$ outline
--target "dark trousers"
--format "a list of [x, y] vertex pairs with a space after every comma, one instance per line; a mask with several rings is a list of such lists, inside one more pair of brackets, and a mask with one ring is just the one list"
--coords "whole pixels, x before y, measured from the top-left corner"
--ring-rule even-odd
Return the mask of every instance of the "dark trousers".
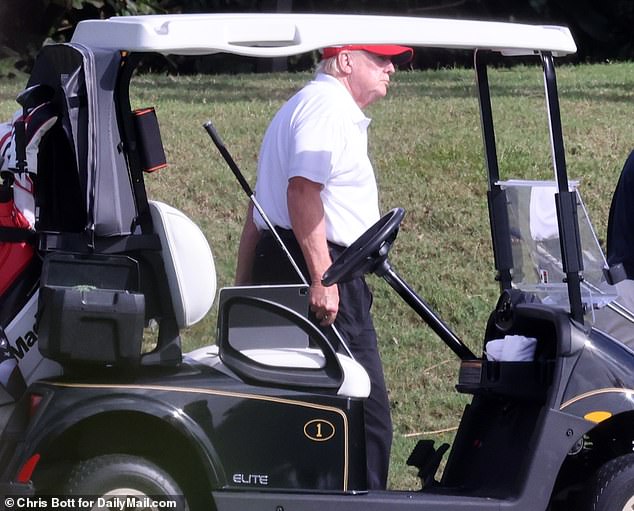
[[[372, 294], [363, 278], [356, 278], [338, 284], [340, 303], [335, 325], [355, 358], [367, 370], [371, 383], [371, 393], [365, 404], [365, 422], [368, 489], [386, 489], [392, 438], [392, 426], [390, 408], [383, 371], [377, 344], [377, 339], [370, 312], [372, 301]], [[263, 284], [300, 283], [300, 279], [285, 255], [273, 237], [265, 232], [257, 246], [253, 272], [253, 283]], [[301, 250], [291, 231], [279, 230], [284, 242], [295, 261], [305, 276], [308, 274]], [[330, 243], [331, 256], [334, 260], [344, 248]], [[332, 331], [326, 328], [324, 332], [332, 340]]]
[[611, 202], [607, 230], [607, 260], [610, 268], [621, 263], [629, 280], [634, 280], [634, 203], [633, 199], [634, 193], [634, 151], [632, 151], [626, 160]]

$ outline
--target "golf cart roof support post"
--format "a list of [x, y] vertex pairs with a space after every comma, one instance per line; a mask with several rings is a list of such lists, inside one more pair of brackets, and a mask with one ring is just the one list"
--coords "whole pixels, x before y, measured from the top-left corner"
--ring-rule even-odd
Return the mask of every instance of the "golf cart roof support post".
[[149, 206], [141, 163], [131, 111], [131, 105], [129, 93], [131, 78], [141, 59], [143, 54], [123, 54], [117, 82], [115, 97], [117, 98], [116, 111], [120, 128], [120, 135], [127, 150], [128, 167], [138, 215], [135, 223], [140, 226], [142, 233], [152, 233], [153, 229]]
[[472, 360], [477, 358], [463, 342], [444, 322], [437, 314], [408, 284], [404, 279], [399, 276], [389, 264], [386, 264], [379, 275], [404, 299], [407, 304], [411, 306], [428, 325], [461, 360]]
[[566, 280], [570, 304], [570, 312], [572, 318], [582, 324], [584, 315], [581, 293], [581, 286], [583, 267], [583, 263], [577, 211], [577, 199], [576, 192], [570, 191], [566, 166], [565, 153], [555, 70], [552, 53], [548, 52], [542, 52], [542, 59], [546, 100], [550, 133], [553, 163], [558, 192], [555, 196], [559, 229], [563, 270], [566, 275]]
[[500, 284], [500, 291], [512, 288], [512, 277], [511, 270], [513, 266], [512, 250], [509, 233], [509, 225], [507, 207], [506, 191], [497, 184], [500, 178], [499, 171], [494, 127], [487, 68], [483, 52], [476, 50], [474, 54], [474, 67], [475, 67], [481, 118], [481, 127], [484, 146], [485, 159], [488, 175], [488, 205], [495, 266], [497, 273], [496, 278]]

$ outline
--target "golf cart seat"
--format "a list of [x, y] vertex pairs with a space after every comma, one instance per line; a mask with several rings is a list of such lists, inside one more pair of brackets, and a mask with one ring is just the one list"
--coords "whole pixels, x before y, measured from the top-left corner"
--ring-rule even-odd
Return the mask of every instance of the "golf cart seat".
[[195, 223], [177, 209], [158, 201], [149, 201], [153, 226], [161, 242], [161, 252], [175, 318], [179, 328], [186, 328], [198, 322], [207, 314], [213, 303], [216, 290], [216, 276], [213, 256], [205, 236]]
[[196, 360], [228, 374], [237, 375], [246, 381], [261, 385], [296, 389], [319, 388], [345, 397], [368, 398], [370, 391], [370, 380], [366, 371], [357, 361], [343, 353], [336, 353], [327, 338], [308, 319], [308, 296], [304, 285], [265, 285], [261, 286], [231, 287], [221, 289], [219, 296], [218, 337], [216, 345], [204, 347], [187, 354], [188, 358]]
[[[323, 368], [326, 363], [323, 353], [318, 349], [306, 347], [302, 349], [298, 348], [257, 349], [245, 350], [241, 353], [258, 363], [272, 367], [303, 369], [311, 369], [318, 370]], [[337, 358], [343, 370], [343, 379], [341, 385], [337, 390], [337, 394], [342, 396], [360, 398], [368, 398], [370, 391], [370, 381], [367, 372], [357, 361], [343, 354], [338, 353]]]
[[[242, 350], [242, 354], [250, 359], [255, 363], [264, 365], [274, 369], [304, 369], [321, 370], [325, 364], [325, 359], [321, 350], [310, 348], [270, 348], [268, 349], [252, 349]], [[343, 380], [335, 393], [340, 396], [355, 398], [368, 398], [370, 391], [370, 381], [366, 370], [355, 360], [343, 354], [336, 354], [343, 371]], [[186, 359], [195, 360], [219, 371], [233, 375], [235, 375], [220, 356], [218, 344], [202, 347], [186, 354]]]

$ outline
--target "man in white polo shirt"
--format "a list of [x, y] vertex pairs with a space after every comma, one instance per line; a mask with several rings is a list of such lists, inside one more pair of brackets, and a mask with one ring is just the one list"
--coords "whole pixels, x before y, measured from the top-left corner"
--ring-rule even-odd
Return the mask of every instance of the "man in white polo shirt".
[[[367, 129], [370, 122], [361, 109], [387, 94], [390, 79], [396, 64], [408, 62], [413, 56], [412, 48], [390, 45], [349, 45], [325, 49], [315, 77], [277, 112], [266, 132], [259, 155], [255, 194], [261, 206], [283, 237], [286, 245], [310, 283], [310, 309], [321, 326], [335, 325], [346, 341], [357, 361], [365, 367], [371, 379], [372, 389], [366, 404], [366, 447], [368, 463], [368, 488], [381, 489], [386, 487], [392, 436], [389, 404], [370, 311], [372, 296], [363, 278], [356, 278], [327, 288], [321, 285], [322, 276], [334, 258], [379, 219], [378, 194], [374, 172], [367, 153]], [[266, 224], [250, 204], [240, 243], [235, 284], [298, 282], [298, 277], [267, 230]]]

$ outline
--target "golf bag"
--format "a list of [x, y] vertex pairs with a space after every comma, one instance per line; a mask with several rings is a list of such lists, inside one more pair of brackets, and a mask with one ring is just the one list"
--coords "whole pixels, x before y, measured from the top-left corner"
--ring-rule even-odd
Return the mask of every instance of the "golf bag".
[[39, 377], [60, 373], [57, 364], [43, 359], [36, 348], [35, 305], [36, 284], [40, 269], [39, 261], [35, 256], [35, 208], [34, 183], [37, 173], [39, 145], [44, 135], [58, 120], [49, 102], [41, 100], [31, 104], [27, 104], [15, 114], [11, 122], [0, 126], [0, 300], [1, 307], [0, 320], [0, 384], [16, 399], [25, 389], [25, 379], [30, 381]]
[[[26, 383], [87, 364], [130, 369], [140, 364], [172, 365], [181, 361], [179, 326], [174, 310], [159, 237], [154, 228], [152, 210], [145, 194], [143, 171], [164, 167], [164, 155], [155, 117], [151, 108], [136, 116], [131, 110], [126, 90], [137, 61], [121, 52], [94, 50], [70, 43], [44, 47], [38, 56], [26, 89], [16, 98], [21, 107], [11, 122], [3, 125], [0, 134], [1, 177], [0, 196], [0, 384], [11, 385], [15, 395], [16, 363]], [[142, 353], [143, 328], [151, 318], [160, 324], [155, 348]]]

